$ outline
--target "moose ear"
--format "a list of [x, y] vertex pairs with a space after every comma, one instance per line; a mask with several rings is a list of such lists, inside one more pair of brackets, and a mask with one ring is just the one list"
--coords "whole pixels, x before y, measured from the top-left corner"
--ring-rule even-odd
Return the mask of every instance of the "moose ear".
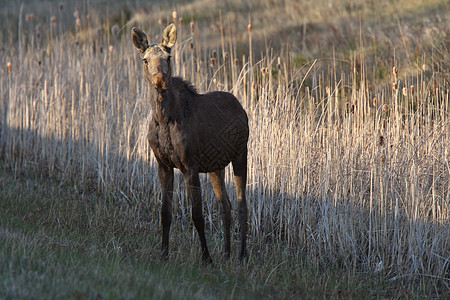
[[176, 27], [174, 23], [172, 23], [166, 27], [163, 33], [162, 38], [161, 45], [169, 49], [173, 47], [175, 45], [177, 38], [177, 34]]
[[135, 27], [133, 27], [132, 30], [132, 40], [136, 48], [142, 52], [143, 54], [148, 47], [148, 42], [147, 35], [141, 30]]

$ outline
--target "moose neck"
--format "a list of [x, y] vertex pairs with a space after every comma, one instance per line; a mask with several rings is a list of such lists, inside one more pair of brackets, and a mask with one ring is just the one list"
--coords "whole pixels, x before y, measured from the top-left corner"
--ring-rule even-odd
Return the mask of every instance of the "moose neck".
[[180, 121], [183, 115], [182, 111], [182, 100], [177, 98], [177, 93], [174, 91], [172, 83], [172, 78], [168, 79], [167, 89], [163, 92], [159, 92], [151, 86], [152, 93], [151, 98], [151, 104], [155, 121], [161, 124], [166, 124], [170, 122], [175, 122]]

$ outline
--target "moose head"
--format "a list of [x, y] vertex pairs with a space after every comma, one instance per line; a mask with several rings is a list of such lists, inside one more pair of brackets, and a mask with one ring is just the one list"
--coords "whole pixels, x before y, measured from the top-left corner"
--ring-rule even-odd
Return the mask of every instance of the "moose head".
[[177, 41], [177, 33], [175, 24], [172, 23], [166, 27], [163, 33], [161, 43], [157, 44], [148, 44], [147, 35], [141, 30], [135, 27], [132, 30], [132, 40], [135, 46], [140, 52], [145, 65], [145, 73], [148, 81], [156, 90], [160, 94], [165, 92], [168, 87], [171, 74], [170, 58], [171, 56], [171, 49]]

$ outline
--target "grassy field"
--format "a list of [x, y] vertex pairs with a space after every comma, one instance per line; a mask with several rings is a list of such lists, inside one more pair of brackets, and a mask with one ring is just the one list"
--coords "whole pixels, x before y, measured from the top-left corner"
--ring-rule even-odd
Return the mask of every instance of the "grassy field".
[[154, 220], [146, 213], [137, 221], [128, 207], [120, 207], [112, 198], [79, 192], [70, 186], [31, 174], [17, 178], [3, 170], [0, 185], [1, 224], [0, 249], [2, 263], [0, 269], [0, 291], [2, 298], [75, 298], [79, 299], [124, 298], [166, 299], [177, 298], [201, 299], [210, 298], [227, 299], [232, 298], [243, 299], [336, 296], [364, 296], [389, 295], [391, 287], [379, 276], [373, 278], [332, 267], [318, 268], [303, 260], [289, 261], [288, 255], [279, 255], [284, 249], [274, 249], [260, 253], [254, 253], [247, 263], [241, 266], [235, 258], [227, 262], [220, 258], [220, 238], [209, 239], [216, 262], [213, 266], [203, 266], [199, 258], [197, 242], [191, 230], [183, 230], [176, 222], [173, 234], [173, 250], [169, 262], [159, 261], [160, 244]]
[[[31, 1], [9, 3], [0, 13], [0, 27], [0, 181], [0, 298], [64, 298], [194, 298], [447, 297], [450, 292], [450, 143], [449, 56], [450, 8], [446, 1], [346, 1], [247, 1], [185, 1], [170, 5], [157, 2], [101, 1]], [[129, 38], [132, 25], [146, 30], [153, 43], [159, 41], [162, 29], [172, 20], [178, 25], [179, 37], [173, 53], [173, 72], [193, 82], [200, 91], [229, 90], [240, 99], [250, 118], [248, 185], [250, 259], [243, 265], [236, 262], [237, 240], [232, 237], [232, 260], [224, 262], [219, 206], [207, 176], [202, 176], [207, 235], [215, 266], [201, 266], [198, 237], [193, 229], [182, 175], [176, 174], [173, 224], [171, 234], [171, 257], [166, 263], [159, 260], [160, 239], [159, 228], [160, 193], [155, 162], [146, 140], [149, 112], [148, 91], [139, 56]], [[227, 169], [227, 183], [233, 209], [237, 206], [231, 170]], [[237, 237], [238, 227], [235, 221], [232, 228]]]

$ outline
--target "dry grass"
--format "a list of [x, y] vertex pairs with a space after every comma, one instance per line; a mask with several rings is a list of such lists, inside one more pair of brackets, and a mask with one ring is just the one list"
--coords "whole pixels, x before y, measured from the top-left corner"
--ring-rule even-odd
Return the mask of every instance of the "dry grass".
[[[202, 91], [218, 89], [231, 91], [240, 99], [250, 118], [248, 185], [251, 260], [274, 251], [287, 260], [308, 260], [320, 268], [331, 266], [371, 276], [379, 275], [410, 290], [420, 290], [439, 295], [449, 292], [450, 113], [448, 87], [448, 22], [430, 24], [431, 33], [409, 38], [401, 24], [404, 19], [392, 20], [387, 26], [395, 27], [398, 37], [383, 52], [379, 32], [372, 40], [361, 34], [346, 57], [339, 47], [344, 47], [347, 35], [343, 36], [335, 57], [311, 50], [322, 46], [306, 37], [300, 37], [309, 56], [316, 54], [329, 58], [298, 60], [299, 49], [261, 47], [263, 29], [254, 13], [251, 33], [247, 30], [248, 18], [235, 12], [244, 2], [236, 1], [234, 9], [223, 7], [223, 19], [218, 17], [209, 26], [194, 24], [194, 35], [190, 30], [188, 18], [184, 19], [174, 57], [175, 72], [190, 80]], [[2, 45], [0, 90], [1, 160], [4, 167], [18, 175], [34, 170], [75, 186], [79, 190], [110, 194], [117, 202], [126, 204], [139, 220], [142, 206], [147, 208], [157, 225], [159, 217], [159, 187], [155, 165], [146, 140], [149, 112], [147, 83], [142, 76], [140, 60], [130, 41], [129, 26], [142, 21], [142, 14], [138, 14], [114, 36], [109, 29], [113, 24], [102, 16], [102, 9], [89, 8], [89, 17], [80, 16], [80, 26], [46, 22], [38, 39], [34, 24], [22, 22], [20, 42], [9, 36], [10, 43]], [[220, 236], [219, 207], [205, 175], [204, 180], [205, 213], [211, 236]], [[182, 181], [178, 177], [174, 202], [175, 222], [190, 229], [189, 210]], [[314, 22], [296, 20], [295, 10], [288, 9], [288, 31], [268, 32], [285, 38], [303, 22], [314, 28]], [[161, 6], [159, 15], [167, 16], [161, 21], [150, 13], [150, 27], [153, 34], [171, 20], [172, 13], [160, 14], [172, 9]], [[333, 42], [346, 26], [358, 29], [354, 24], [334, 22], [324, 27], [317, 25], [317, 32], [336, 26], [334, 37], [326, 40]], [[361, 6], [362, 16], [375, 21], [380, 10]], [[356, 14], [351, 5], [335, 15], [352, 19]], [[204, 42], [202, 35], [215, 35], [215, 58], [210, 43]], [[417, 41], [421, 53], [414, 58], [408, 55]], [[306, 14], [308, 19], [324, 22], [321, 10], [318, 15]], [[227, 171], [229, 191], [234, 199], [231, 170]], [[423, 5], [403, 10], [407, 17]], [[230, 15], [234, 12], [240, 22], [231, 23]], [[195, 10], [188, 5], [179, 8], [179, 12]], [[442, 18], [441, 14], [430, 14], [430, 20]], [[381, 68], [385, 74], [377, 82], [376, 77]], [[440, 0], [424, 7], [444, 5]], [[15, 23], [5, 29], [14, 33]], [[389, 55], [393, 60], [378, 62]], [[359, 27], [364, 34], [370, 27]], [[398, 67], [397, 75], [391, 71], [394, 66]], [[254, 9], [267, 10], [262, 4]]]

